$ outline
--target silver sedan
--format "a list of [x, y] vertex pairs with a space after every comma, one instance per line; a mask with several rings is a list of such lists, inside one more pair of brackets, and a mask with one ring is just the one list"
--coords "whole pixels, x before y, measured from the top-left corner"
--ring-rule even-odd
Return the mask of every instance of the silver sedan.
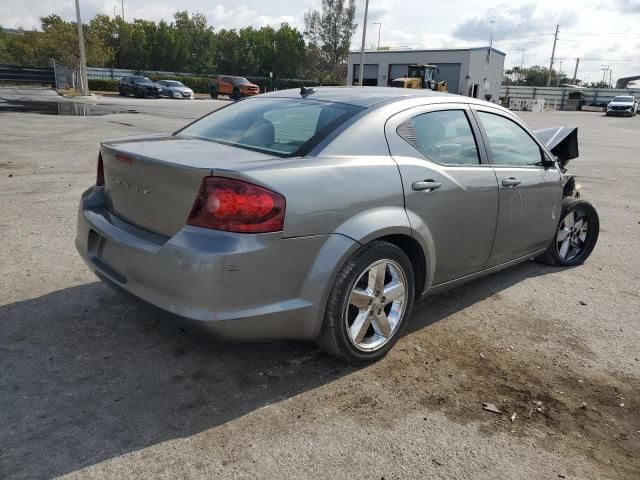
[[174, 314], [185, 323], [237, 339], [297, 338], [317, 340], [327, 351], [355, 364], [379, 359], [392, 347], [408, 323], [414, 300], [532, 258], [563, 267], [585, 262], [597, 242], [599, 219], [593, 206], [580, 198], [576, 180], [566, 173], [567, 162], [578, 155], [576, 129], [562, 128], [533, 132], [507, 109], [471, 98], [427, 91], [386, 88], [305, 88], [261, 95], [226, 106], [176, 132], [104, 141], [99, 148], [96, 183], [81, 196], [76, 245], [84, 261], [103, 281]]
[[172, 98], [179, 98], [192, 99], [194, 95], [193, 90], [178, 81], [172, 80], [161, 80], [156, 83], [161, 89], [161, 95], [166, 96]]

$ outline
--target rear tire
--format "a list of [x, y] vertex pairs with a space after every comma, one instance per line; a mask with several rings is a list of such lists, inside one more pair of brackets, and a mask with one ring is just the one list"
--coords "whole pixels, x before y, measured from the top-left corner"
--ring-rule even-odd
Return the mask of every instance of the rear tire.
[[382, 358], [393, 346], [401, 335], [411, 314], [415, 295], [414, 276], [412, 265], [408, 257], [399, 247], [384, 241], [375, 241], [363, 247], [346, 261], [335, 280], [327, 301], [322, 329], [317, 341], [326, 352], [352, 364], [367, 364]]
[[595, 207], [587, 201], [567, 196], [563, 201], [561, 217], [553, 239], [546, 252], [536, 259], [549, 265], [567, 267], [582, 264], [591, 254], [597, 242], [599, 231], [599, 218]]
[[216, 88], [212, 87], [210, 91], [210, 95], [212, 99], [217, 99], [218, 97], [218, 92]]
[[122, 90], [124, 89], [120, 88], [119, 89], [119, 95], [122, 96], [126, 96], [126, 92]]

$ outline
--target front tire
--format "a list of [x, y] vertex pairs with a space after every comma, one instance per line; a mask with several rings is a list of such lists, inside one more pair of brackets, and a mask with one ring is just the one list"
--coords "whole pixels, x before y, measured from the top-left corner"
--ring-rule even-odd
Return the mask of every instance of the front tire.
[[553, 241], [545, 253], [537, 258], [542, 262], [550, 265], [568, 267], [582, 264], [591, 254], [597, 242], [599, 231], [599, 218], [595, 207], [589, 202], [571, 197], [566, 197], [563, 201], [561, 217]]
[[376, 241], [363, 247], [347, 260], [337, 276], [327, 301], [323, 326], [317, 341], [325, 351], [352, 364], [366, 364], [382, 358], [393, 346], [402, 334], [412, 310], [415, 295], [414, 276], [411, 262], [407, 256], [399, 247], [384, 241]]

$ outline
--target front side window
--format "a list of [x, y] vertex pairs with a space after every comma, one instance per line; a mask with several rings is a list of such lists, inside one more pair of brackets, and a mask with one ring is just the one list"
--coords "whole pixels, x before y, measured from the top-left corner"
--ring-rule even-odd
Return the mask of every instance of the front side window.
[[303, 154], [325, 137], [339, 125], [363, 109], [362, 108], [346, 104], [318, 101], [306, 99], [272, 98], [251, 98], [232, 104], [227, 107], [217, 110], [180, 131], [178, 135], [209, 140], [238, 147], [261, 151], [281, 156], [294, 156]]
[[542, 151], [536, 142], [518, 125], [514, 122], [502, 116], [481, 111], [477, 113], [486, 133], [487, 138], [489, 142], [494, 164], [499, 165], [529, 166], [541, 164], [542, 156]]
[[398, 134], [422, 153], [435, 162], [446, 165], [478, 165], [480, 161], [474, 136], [465, 112], [461, 110], [446, 110], [426, 113], [416, 116], [405, 122], [398, 129]]

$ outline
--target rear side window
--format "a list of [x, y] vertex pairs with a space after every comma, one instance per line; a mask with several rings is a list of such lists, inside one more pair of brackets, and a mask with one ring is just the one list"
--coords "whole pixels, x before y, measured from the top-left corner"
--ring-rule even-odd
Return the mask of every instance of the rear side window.
[[281, 156], [292, 156], [303, 155], [341, 124], [363, 109], [350, 105], [306, 99], [271, 98], [253, 98], [238, 102], [213, 112], [180, 131], [177, 135], [199, 138]]
[[542, 159], [542, 151], [536, 142], [518, 125], [514, 122], [502, 116], [490, 113], [479, 111], [477, 113], [486, 133], [489, 142], [494, 164], [499, 165], [528, 166], [539, 164]]
[[398, 134], [431, 160], [444, 165], [476, 165], [480, 163], [476, 141], [464, 110], [447, 110], [425, 113], [412, 118], [400, 125], [398, 129]]

